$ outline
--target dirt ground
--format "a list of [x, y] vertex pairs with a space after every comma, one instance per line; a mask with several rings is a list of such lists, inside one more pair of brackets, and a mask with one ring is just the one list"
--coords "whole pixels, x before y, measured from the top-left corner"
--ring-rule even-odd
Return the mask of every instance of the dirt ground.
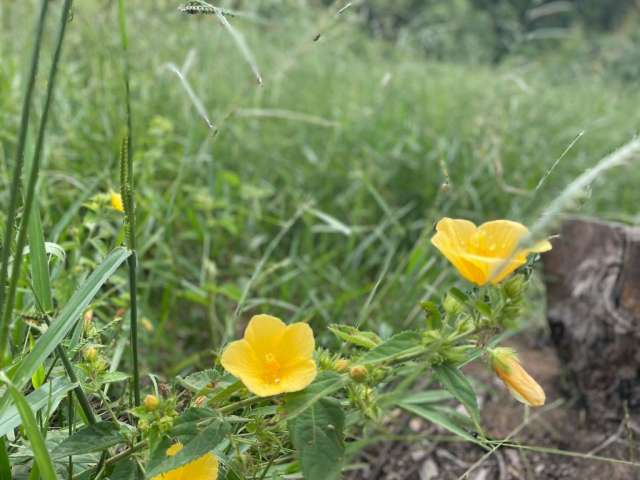
[[[481, 363], [470, 364], [465, 370], [475, 380], [483, 419], [483, 425], [490, 437], [499, 440], [507, 437], [521, 445], [551, 448], [616, 459], [638, 461], [640, 457], [640, 429], [638, 416], [624, 418], [622, 413], [617, 421], [596, 426], [581, 408], [579, 400], [570, 396], [571, 389], [564, 380], [553, 346], [542, 336], [529, 336], [512, 343], [530, 373], [546, 390], [547, 402], [544, 407], [531, 410], [527, 420], [524, 416], [524, 407], [511, 398], [497, 378]], [[421, 439], [410, 442], [386, 442], [374, 445], [363, 452], [353, 471], [346, 477], [350, 480], [456, 480], [561, 480], [578, 479], [609, 480], [640, 480], [640, 469], [610, 462], [506, 447], [499, 448], [489, 455], [482, 449], [470, 443], [434, 441], [434, 437], [446, 434], [443, 430], [419, 419], [407, 417], [402, 413], [394, 412], [400, 415], [389, 422], [389, 428], [401, 434], [419, 434]]]

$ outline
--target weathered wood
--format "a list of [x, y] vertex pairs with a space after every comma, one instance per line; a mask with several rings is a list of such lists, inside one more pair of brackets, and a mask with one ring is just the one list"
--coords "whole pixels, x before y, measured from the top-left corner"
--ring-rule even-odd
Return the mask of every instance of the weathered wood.
[[583, 396], [589, 416], [593, 419], [620, 419], [625, 401], [632, 411], [640, 411], [640, 229], [588, 219], [571, 219], [564, 222], [558, 237], [552, 240], [553, 250], [543, 255], [548, 306], [547, 315], [552, 337], [564, 366], [572, 382]]

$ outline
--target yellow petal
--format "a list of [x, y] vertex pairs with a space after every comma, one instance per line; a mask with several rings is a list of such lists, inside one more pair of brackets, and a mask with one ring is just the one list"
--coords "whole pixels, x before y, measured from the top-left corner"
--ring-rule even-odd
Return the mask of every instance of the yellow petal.
[[302, 390], [312, 383], [317, 374], [317, 367], [315, 361], [311, 359], [307, 359], [288, 367], [283, 371], [282, 392], [294, 392]]
[[243, 379], [246, 377], [262, 377], [262, 372], [261, 365], [252, 347], [246, 340], [242, 339], [237, 341], [231, 342], [223, 351], [220, 361], [224, 369], [236, 377]]
[[546, 398], [544, 390], [523, 368], [515, 355], [507, 349], [495, 349], [499, 353], [494, 353], [492, 365], [496, 373], [510, 391], [514, 398], [522, 403], [535, 407], [544, 405]]
[[279, 319], [270, 315], [260, 314], [252, 317], [246, 328], [244, 338], [251, 346], [259, 358], [273, 352], [275, 348], [279, 343], [286, 330], [286, 324]]
[[475, 233], [476, 229], [475, 225], [471, 222], [464, 220], [459, 220], [444, 218], [438, 222], [436, 227], [437, 232], [431, 239], [432, 244], [451, 262], [461, 275], [467, 280], [478, 285], [483, 285], [487, 280], [487, 276], [484, 269], [464, 258], [464, 254], [468, 252], [469, 242]]
[[119, 212], [124, 212], [124, 208], [123, 201], [121, 195], [115, 192], [111, 192], [110, 196], [112, 208]]
[[483, 251], [477, 253], [482, 253], [488, 256], [495, 257], [506, 258], [513, 254], [521, 239], [527, 236], [529, 232], [527, 228], [519, 223], [507, 220], [497, 220], [483, 223], [478, 229], [479, 234], [482, 235], [482, 240], [484, 244], [482, 249]]
[[299, 322], [287, 326], [274, 353], [283, 368], [299, 363], [301, 361], [311, 358], [315, 349], [315, 342], [313, 332], [309, 325], [305, 323]]
[[[206, 454], [191, 462], [168, 472], [156, 476], [151, 480], [217, 480], [218, 477], [219, 463], [216, 457], [211, 452]], [[175, 456], [183, 447], [181, 443], [177, 442], [166, 450], [166, 456]]]

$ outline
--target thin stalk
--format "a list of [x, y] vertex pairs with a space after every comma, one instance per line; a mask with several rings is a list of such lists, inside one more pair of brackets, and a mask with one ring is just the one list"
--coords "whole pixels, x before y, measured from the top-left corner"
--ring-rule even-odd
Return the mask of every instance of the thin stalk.
[[[93, 425], [97, 422], [96, 418], [85, 393], [79, 384], [74, 388], [74, 392], [78, 400], [80, 406], [89, 424]], [[56, 352], [60, 359], [69, 378], [72, 383], [78, 383], [78, 378], [73, 367], [64, 350], [61, 346], [57, 346]]]
[[[34, 87], [37, 73], [45, 21], [49, 3], [48, 0], [42, 0], [40, 12], [36, 29], [36, 36], [32, 54], [30, 71], [28, 76], [27, 85], [23, 102], [20, 127], [16, 149], [15, 161], [12, 178], [4, 237], [2, 247], [0, 273], [0, 367], [3, 366], [8, 341], [9, 323], [3, 319], [2, 313], [5, 306], [5, 302], [9, 260], [12, 240], [14, 232], [19, 190], [24, 162], [24, 152], [29, 122], [29, 114], [31, 107]], [[17, 250], [16, 257], [21, 257], [21, 252]]]
[[125, 210], [125, 216], [127, 224], [127, 244], [132, 253], [128, 260], [130, 298], [131, 303], [130, 310], [130, 327], [132, 356], [133, 382], [133, 402], [135, 406], [141, 404], [138, 350], [137, 293], [137, 268], [135, 202], [135, 190], [133, 174], [132, 118], [131, 111], [129, 63], [128, 52], [128, 38], [126, 26], [125, 1], [119, 0], [119, 22], [124, 62], [124, 75], [126, 122], [126, 138], [124, 142], [125, 148], [121, 155], [121, 193]]
[[[43, 111], [40, 123], [32, 165], [30, 169], [24, 206], [16, 247], [9, 289], [2, 321], [3, 328], [8, 328], [13, 311], [17, 286], [20, 276], [23, 257], [22, 253], [26, 244], [29, 220], [35, 196], [35, 188], [37, 183], [40, 167], [42, 152], [50, 107], [52, 100], [62, 48], [63, 41], [73, 0], [65, 0], [59, 26], [52, 63], [49, 74]], [[4, 345], [0, 349], [0, 359], [4, 353]], [[4, 343], [0, 333], [0, 343]]]
[[[73, 396], [70, 391], [67, 398], [68, 400], [68, 423], [69, 421], [68, 429], [69, 437], [73, 436], [74, 413], [74, 409]], [[71, 480], [73, 477], [73, 457], [70, 455], [68, 458], [68, 479]]]

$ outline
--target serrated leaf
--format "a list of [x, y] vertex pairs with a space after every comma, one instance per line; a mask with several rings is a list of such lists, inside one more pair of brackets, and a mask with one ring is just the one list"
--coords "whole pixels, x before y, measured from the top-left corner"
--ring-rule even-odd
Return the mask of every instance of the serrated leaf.
[[382, 343], [382, 341], [379, 336], [372, 332], [366, 331], [361, 331], [353, 326], [333, 324], [329, 326], [329, 330], [340, 339], [351, 344], [362, 347], [367, 349], [371, 349]]
[[112, 383], [124, 381], [129, 379], [131, 375], [124, 372], [115, 371], [113, 372], [108, 372], [104, 374], [99, 377], [99, 384], [105, 384]]
[[421, 345], [421, 335], [416, 332], [407, 331], [394, 335], [389, 339], [368, 352], [362, 358], [359, 363], [363, 365], [369, 365], [381, 363], [399, 358], [413, 350]]
[[312, 384], [302, 391], [288, 394], [285, 397], [285, 401], [284, 410], [287, 417], [291, 419], [299, 415], [319, 400], [330, 395], [344, 386], [348, 381], [346, 377], [331, 371], [324, 371], [319, 374]]
[[296, 418], [288, 423], [292, 442], [297, 451], [303, 475], [306, 480], [332, 480], [340, 478], [344, 457], [344, 442], [343, 433], [345, 418], [340, 403], [333, 398], [323, 398], [312, 405]]
[[111, 422], [100, 422], [80, 429], [64, 440], [52, 451], [52, 458], [59, 458], [90, 453], [104, 450], [108, 448], [127, 441], [126, 437], [120, 430], [119, 426]]
[[199, 458], [212, 450], [223, 441], [229, 432], [229, 425], [226, 423], [218, 423], [209, 426], [185, 444], [183, 449], [174, 456], [168, 458], [165, 453], [167, 445], [162, 442], [154, 452], [147, 468], [146, 478], [150, 479], [160, 474], [177, 468]]
[[[215, 411], [208, 408], [202, 408], [190, 407], [181, 414], [175, 421], [171, 433], [171, 437], [179, 437], [178, 439], [182, 441], [182, 437], [186, 436], [191, 438], [199, 433], [199, 424], [204, 420], [211, 419], [220, 416]], [[228, 421], [228, 416], [224, 418]]]
[[210, 384], [217, 381], [221, 378], [221, 374], [217, 370], [212, 369], [205, 370], [193, 373], [184, 378], [179, 376], [177, 378], [178, 383], [182, 386], [194, 392], [197, 392], [202, 390]]
[[471, 384], [458, 368], [445, 364], [437, 366], [433, 368], [437, 379], [443, 387], [458, 399], [462, 403], [469, 414], [475, 422], [479, 422], [480, 418], [480, 414], [475, 393]]

